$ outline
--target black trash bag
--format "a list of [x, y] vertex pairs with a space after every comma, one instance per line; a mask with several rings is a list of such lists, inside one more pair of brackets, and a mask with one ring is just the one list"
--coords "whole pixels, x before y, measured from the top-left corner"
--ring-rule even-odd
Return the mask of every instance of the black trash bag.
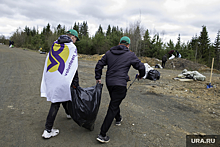
[[155, 68], [160, 68], [158, 64], [157, 65], [156, 63]]
[[69, 101], [67, 104], [67, 108], [72, 118], [78, 125], [87, 129], [91, 131], [94, 130], [94, 125], [98, 112], [101, 100], [101, 96], [103, 84], [98, 84], [95, 86], [90, 87], [86, 88], [83, 88], [79, 87], [79, 86], [75, 88], [71, 87], [71, 89], [72, 101]]
[[160, 79], [160, 72], [156, 70], [150, 70], [147, 75], [146, 79], [154, 80], [155, 81]]

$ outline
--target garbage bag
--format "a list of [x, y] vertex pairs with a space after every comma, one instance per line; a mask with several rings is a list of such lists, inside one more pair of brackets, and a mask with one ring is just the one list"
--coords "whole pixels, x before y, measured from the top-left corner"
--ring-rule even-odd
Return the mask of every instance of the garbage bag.
[[146, 79], [154, 80], [155, 81], [160, 79], [160, 72], [156, 70], [150, 70], [147, 75]]
[[174, 59], [175, 57], [173, 54], [172, 55], [169, 59], [170, 60]]
[[147, 75], [150, 70], [154, 70], [155, 69], [151, 67], [148, 63], [144, 63], [145, 69], [145, 76], [142, 78], [146, 79], [147, 77]]
[[86, 88], [82, 88], [79, 86], [75, 88], [71, 87], [71, 89], [72, 101], [69, 101], [67, 104], [67, 108], [73, 120], [81, 127], [83, 127], [91, 131], [94, 130], [94, 125], [98, 112], [101, 100], [101, 96], [103, 84], [96, 84], [98, 85]]
[[156, 63], [155, 68], [160, 68], [158, 64], [157, 65]]

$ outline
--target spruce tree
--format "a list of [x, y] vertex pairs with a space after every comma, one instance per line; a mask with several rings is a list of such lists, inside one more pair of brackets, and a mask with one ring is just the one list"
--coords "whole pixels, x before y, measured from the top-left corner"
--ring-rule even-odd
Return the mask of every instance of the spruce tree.
[[143, 54], [141, 55], [146, 56], [150, 57], [148, 56], [150, 56], [150, 51], [152, 46], [151, 43], [150, 32], [149, 34], [148, 28], [145, 33], [143, 42], [144, 46]]
[[111, 34], [111, 27], [109, 23], [106, 34], [106, 36], [110, 36]]
[[181, 49], [181, 42], [180, 35], [179, 33], [177, 40], [177, 42], [175, 46], [175, 50], [180, 51]]
[[198, 56], [200, 60], [200, 62], [202, 62], [206, 64], [210, 64], [211, 59], [210, 54], [210, 47], [209, 49], [210, 44], [210, 40], [208, 36], [208, 32], [207, 31], [206, 26], [202, 26], [202, 30], [199, 37]]
[[215, 40], [214, 46], [215, 52], [215, 62], [214, 67], [219, 70], [220, 70], [220, 29], [217, 34], [217, 36]]

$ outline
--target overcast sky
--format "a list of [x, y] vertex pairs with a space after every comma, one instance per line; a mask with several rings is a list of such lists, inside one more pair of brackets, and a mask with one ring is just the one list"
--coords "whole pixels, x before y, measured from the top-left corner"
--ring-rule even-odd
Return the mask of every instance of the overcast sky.
[[53, 27], [57, 27], [58, 24], [65, 25], [68, 30], [76, 22], [80, 22], [87, 21], [89, 29], [90, 36], [94, 35], [100, 24], [105, 32], [108, 26], [109, 25], [125, 29], [139, 20], [141, 23], [141, 27], [150, 31], [151, 35], [155, 34], [156, 32], [160, 33], [160, 37], [166, 42], [170, 39], [176, 43], [177, 41], [178, 34], [180, 34], [182, 42], [186, 42], [192, 39], [195, 35], [199, 36], [203, 25], [206, 26], [209, 37], [213, 43], [217, 35], [218, 30], [220, 30], [220, 0], [52, 0], [0, 0], [0, 35], [11, 36], [19, 26], [22, 30], [26, 26], [33, 28], [33, 26], [42, 30], [48, 23]]

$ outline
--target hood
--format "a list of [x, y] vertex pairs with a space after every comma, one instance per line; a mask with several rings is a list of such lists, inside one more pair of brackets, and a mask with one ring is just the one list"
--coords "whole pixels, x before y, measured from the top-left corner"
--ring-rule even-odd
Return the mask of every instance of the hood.
[[65, 35], [61, 35], [58, 39], [58, 44], [68, 43], [72, 42], [71, 38], [69, 36]]
[[122, 54], [123, 54], [129, 51], [129, 50], [126, 46], [122, 45], [117, 45], [119, 46], [115, 46], [110, 49], [110, 52], [117, 55]]

